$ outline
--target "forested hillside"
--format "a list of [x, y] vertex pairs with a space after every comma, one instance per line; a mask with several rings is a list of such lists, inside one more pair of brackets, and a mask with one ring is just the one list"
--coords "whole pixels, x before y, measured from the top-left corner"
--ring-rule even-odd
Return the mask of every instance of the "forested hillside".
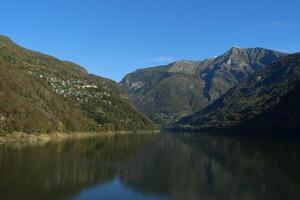
[[19, 46], [6, 37], [0, 35], [0, 132], [5, 132], [9, 133], [15, 131], [26, 132], [30, 133], [35, 132], [49, 132], [58, 131], [62, 132], [83, 131], [126, 130], [151, 130], [155, 129], [155, 125], [149, 119], [138, 112], [132, 104], [127, 96], [114, 81], [96, 76], [88, 74], [84, 68], [73, 63], [59, 60], [53, 57], [25, 49]]
[[125, 76], [120, 84], [130, 96], [138, 109], [140, 110], [158, 124], [163, 125], [167, 125], [176, 121], [186, 116], [201, 110], [224, 94], [227, 90], [238, 84], [256, 71], [261, 69], [287, 54], [275, 51], [261, 48], [250, 48], [244, 49], [237, 47], [233, 47], [220, 56], [199, 61], [192, 61], [184, 60], [175, 62], [167, 65], [143, 69], [138, 70]]
[[220, 98], [203, 110], [189, 117], [184, 118], [175, 125], [179, 127], [186, 129], [232, 129], [250, 131], [256, 130], [261, 131], [300, 131], [300, 125], [300, 53], [287, 56], [257, 72], [237, 86], [231, 89]]

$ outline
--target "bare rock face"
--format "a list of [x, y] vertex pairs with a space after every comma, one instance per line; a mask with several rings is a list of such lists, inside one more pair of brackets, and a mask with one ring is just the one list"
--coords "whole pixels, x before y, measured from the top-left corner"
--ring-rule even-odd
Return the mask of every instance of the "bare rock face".
[[252, 48], [244, 49], [237, 47], [233, 47], [222, 55], [217, 57], [208, 59], [201, 61], [191, 61], [183, 60], [166, 65], [138, 70], [125, 76], [119, 84], [129, 95], [137, 107], [145, 114], [157, 123], [161, 125], [169, 124], [174, 122], [185, 116], [189, 115], [204, 108], [222, 95], [228, 90], [245, 79], [256, 71], [286, 55], [285, 53], [278, 52], [261, 48]]
[[171, 72], [175, 73], [179, 72], [177, 73], [195, 74], [197, 70], [198, 64], [199, 63], [191, 61], [183, 60], [181, 61], [175, 62], [172, 66], [168, 71]]
[[278, 132], [286, 132], [291, 131], [299, 133], [300, 125], [300, 53], [296, 53], [282, 58], [278, 61], [267, 66], [258, 71], [228, 91], [222, 96], [204, 109], [190, 116], [186, 117], [179, 121], [175, 126], [189, 129], [230, 129], [247, 131]]

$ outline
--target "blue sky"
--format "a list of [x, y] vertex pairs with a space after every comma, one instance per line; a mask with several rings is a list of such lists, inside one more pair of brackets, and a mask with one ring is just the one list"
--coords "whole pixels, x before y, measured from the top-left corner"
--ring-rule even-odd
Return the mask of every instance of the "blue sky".
[[143, 67], [169, 63], [175, 60], [186, 59], [197, 60], [221, 54], [233, 45], [244, 47], [262, 47], [290, 52], [300, 51], [300, 0], [294, 0], [216, 0], [102, 0], [0, 0], [0, 33], [8, 36], [15, 41], [25, 47], [55, 56], [61, 59], [73, 61], [85, 67], [91, 73], [110, 78], [118, 81], [127, 73]]

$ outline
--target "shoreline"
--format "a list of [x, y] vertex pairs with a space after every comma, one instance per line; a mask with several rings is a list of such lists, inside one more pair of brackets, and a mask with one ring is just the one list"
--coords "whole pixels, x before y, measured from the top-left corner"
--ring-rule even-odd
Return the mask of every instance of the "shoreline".
[[61, 133], [57, 132], [53, 133], [33, 133], [29, 134], [27, 133], [17, 132], [0, 136], [0, 145], [5, 144], [14, 143], [35, 144], [45, 144], [51, 142], [57, 142], [65, 140], [78, 139], [97, 137], [102, 136], [106, 136], [116, 134], [150, 134], [148, 133], [156, 134], [160, 132], [161, 131], [155, 130], [157, 131], [117, 131], [95, 132], [83, 132], [65, 133]]

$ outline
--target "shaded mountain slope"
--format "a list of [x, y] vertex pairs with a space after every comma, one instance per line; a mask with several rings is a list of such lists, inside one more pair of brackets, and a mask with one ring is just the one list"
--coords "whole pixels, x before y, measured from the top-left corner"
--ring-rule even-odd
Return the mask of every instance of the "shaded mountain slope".
[[131, 97], [136, 106], [144, 113], [157, 123], [161, 125], [169, 124], [183, 117], [194, 113], [204, 108], [222, 95], [229, 89], [241, 81], [246, 79], [249, 75], [262, 68], [266, 65], [274, 62], [287, 54], [260, 48], [254, 48], [244, 49], [233, 47], [222, 55], [217, 57], [195, 62], [185, 60], [172, 63], [167, 65], [138, 70], [125, 76], [120, 84]]
[[146, 117], [139, 113], [134, 107], [127, 96], [116, 83], [110, 80], [93, 75], [88, 74], [84, 68], [73, 63], [59, 60], [53, 57], [25, 49], [19, 46], [6, 37], [0, 36], [0, 130], [7, 132], [17, 131], [30, 132], [76, 131], [126, 130], [143, 129], [154, 129], [155, 125]]
[[300, 98], [299, 94], [300, 90], [300, 52], [286, 57], [277, 62], [272, 64], [257, 72], [237, 86], [231, 89], [224, 95], [206, 108], [190, 117], [184, 118], [176, 124], [180, 127], [196, 129], [209, 128], [233, 128], [245, 130], [284, 131], [282, 130], [295, 131], [300, 129]]

